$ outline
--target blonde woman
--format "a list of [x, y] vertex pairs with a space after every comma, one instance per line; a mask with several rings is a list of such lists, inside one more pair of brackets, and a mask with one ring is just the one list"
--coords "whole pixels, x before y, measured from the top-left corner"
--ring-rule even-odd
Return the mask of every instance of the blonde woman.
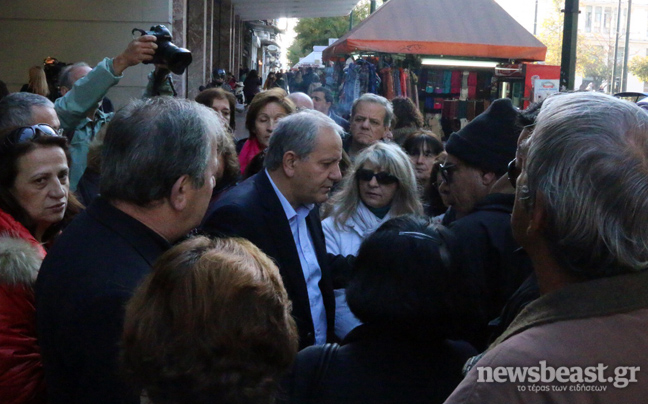
[[[397, 145], [379, 142], [369, 147], [357, 156], [353, 166], [343, 180], [339, 192], [332, 197], [325, 208], [322, 225], [326, 240], [327, 252], [336, 255], [356, 255], [363, 240], [371, 234], [383, 223], [391, 218], [406, 214], [422, 214], [422, 206], [418, 196], [416, 176], [408, 156]], [[336, 302], [335, 333], [341, 339], [360, 323], [351, 313], [347, 305], [344, 289], [339, 289], [335, 291]]]
[[28, 92], [48, 97], [50, 93], [45, 73], [43, 67], [39, 66], [34, 66], [29, 69], [29, 80], [27, 84], [23, 85], [20, 91], [23, 92]]

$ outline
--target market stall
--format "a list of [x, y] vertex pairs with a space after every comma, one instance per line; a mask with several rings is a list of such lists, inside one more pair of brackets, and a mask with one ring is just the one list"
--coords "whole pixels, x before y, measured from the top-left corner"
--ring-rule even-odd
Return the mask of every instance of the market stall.
[[[546, 47], [492, 0], [434, 0], [391, 0], [323, 51], [324, 61], [335, 61], [338, 69], [342, 69], [343, 88], [340, 94], [340, 104], [343, 111], [363, 92], [375, 92], [390, 99], [396, 96], [406, 96], [412, 98], [426, 115], [426, 119], [445, 119], [445, 125], [466, 123], [486, 108], [492, 99], [508, 96], [521, 108], [531, 99], [523, 75], [532, 62], [545, 60]], [[536, 78], [549, 79], [560, 70], [545, 69]]]

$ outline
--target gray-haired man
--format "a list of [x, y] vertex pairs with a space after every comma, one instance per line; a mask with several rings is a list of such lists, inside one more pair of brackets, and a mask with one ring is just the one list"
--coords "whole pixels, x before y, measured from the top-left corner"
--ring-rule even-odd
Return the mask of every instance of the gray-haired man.
[[367, 147], [379, 141], [388, 139], [392, 136], [389, 129], [393, 118], [393, 108], [390, 102], [385, 98], [376, 94], [366, 93], [354, 101], [352, 108], [350, 123], [350, 136], [345, 139], [344, 149], [352, 160], [363, 150]]
[[293, 314], [299, 330], [300, 348], [315, 344], [322, 344], [334, 338], [334, 308], [333, 281], [318, 210], [316, 204], [325, 202], [334, 183], [341, 179], [339, 164], [342, 157], [342, 129], [333, 120], [314, 110], [306, 110], [282, 119], [273, 132], [265, 160], [265, 169], [230, 191], [218, 201], [213, 212], [204, 223], [204, 230], [214, 235], [240, 236], [248, 239], [277, 262], [288, 294], [293, 304]]
[[102, 166], [101, 195], [67, 227], [44, 261], [36, 283], [37, 322], [50, 403], [139, 403], [139, 396], [132, 393], [118, 375], [119, 340], [122, 329], [125, 303], [159, 256], [200, 223], [210, 200], [218, 164], [217, 155], [217, 136], [226, 136], [221, 121], [215, 112], [194, 102], [166, 97], [133, 102], [116, 113], [105, 135]]
[[600, 93], [585, 92], [562, 95], [545, 100], [530, 138], [521, 145], [521, 173], [517, 179], [515, 204], [511, 221], [514, 236], [531, 258], [542, 296], [526, 307], [471, 370], [446, 403], [622, 403], [643, 402], [648, 394], [648, 364], [646, 330], [648, 322], [648, 121], [648, 115], [635, 105]]

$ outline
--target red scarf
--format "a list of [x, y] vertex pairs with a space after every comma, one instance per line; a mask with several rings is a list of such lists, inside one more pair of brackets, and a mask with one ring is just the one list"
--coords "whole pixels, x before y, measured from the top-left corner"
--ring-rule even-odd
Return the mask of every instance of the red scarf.
[[252, 159], [263, 150], [262, 146], [255, 137], [250, 137], [245, 143], [239, 155], [239, 161], [241, 170], [241, 174], [244, 174], [246, 168]]

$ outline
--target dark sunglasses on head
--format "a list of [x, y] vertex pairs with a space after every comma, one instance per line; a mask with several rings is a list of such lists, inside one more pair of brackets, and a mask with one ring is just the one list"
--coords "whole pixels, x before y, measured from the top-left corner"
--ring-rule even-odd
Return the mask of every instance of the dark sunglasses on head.
[[357, 169], [356, 176], [359, 180], [369, 182], [375, 177], [377, 182], [382, 185], [387, 185], [396, 183], [398, 182], [398, 178], [386, 172], [381, 172], [375, 173], [371, 170], [367, 169]]
[[521, 170], [517, 167], [516, 159], [514, 159], [508, 163], [507, 172], [508, 179], [511, 184], [513, 188], [516, 188], [516, 183], [517, 179], [520, 174]]
[[452, 181], [452, 176], [453, 172], [457, 170], [457, 165], [452, 163], [447, 163], [443, 164], [439, 164], [439, 171], [441, 175], [442, 179], [446, 184], [450, 184]]
[[431, 234], [419, 232], [409, 231], [401, 231], [397, 234], [400, 236], [404, 236], [421, 240], [429, 240], [433, 242], [438, 245], [439, 253], [442, 263], [445, 269], [448, 270], [451, 268], [451, 259], [448, 246], [445, 241], [441, 236], [438, 230], [432, 229]]
[[46, 124], [37, 124], [37, 125], [22, 127], [16, 129], [10, 132], [4, 139], [0, 146], [0, 150], [4, 151], [15, 145], [21, 144], [31, 140], [34, 140], [44, 136], [62, 137], [62, 129], [57, 130]]

